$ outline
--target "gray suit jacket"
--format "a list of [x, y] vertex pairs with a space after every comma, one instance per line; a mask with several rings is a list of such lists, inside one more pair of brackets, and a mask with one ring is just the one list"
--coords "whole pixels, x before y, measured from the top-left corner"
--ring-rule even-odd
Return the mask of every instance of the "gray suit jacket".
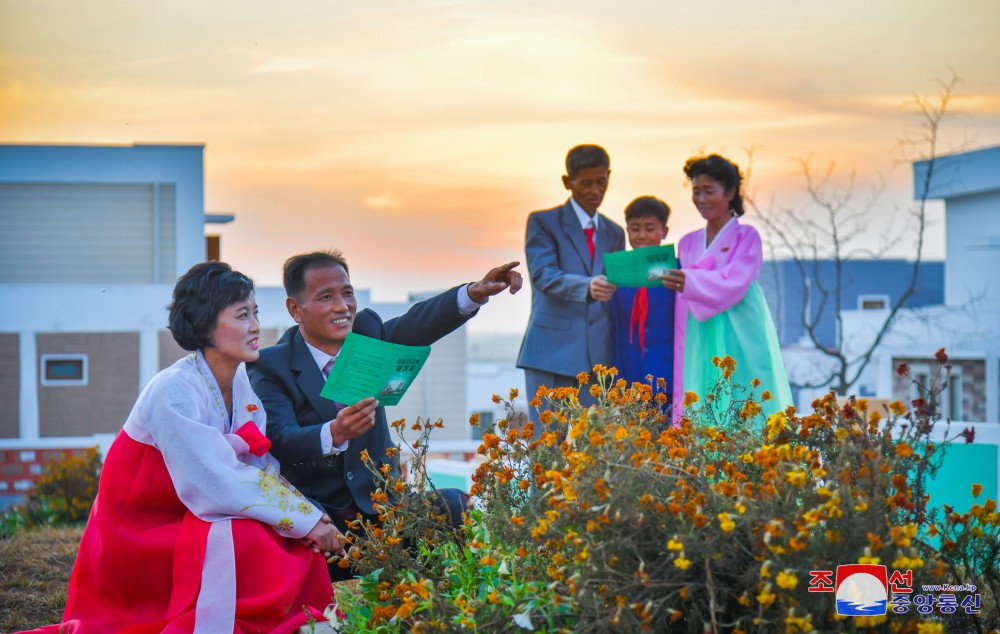
[[526, 254], [532, 292], [531, 313], [516, 366], [568, 376], [591, 370], [595, 364], [613, 365], [613, 342], [609, 305], [587, 297], [590, 278], [604, 273], [603, 253], [623, 250], [625, 246], [625, 230], [601, 213], [595, 240], [595, 258], [591, 261], [586, 236], [568, 199], [561, 207], [531, 213], [528, 217], [526, 231]]

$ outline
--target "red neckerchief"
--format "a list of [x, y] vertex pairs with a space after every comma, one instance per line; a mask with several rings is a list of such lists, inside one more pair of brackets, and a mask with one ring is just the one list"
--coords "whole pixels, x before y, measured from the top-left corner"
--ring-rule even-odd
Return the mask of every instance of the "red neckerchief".
[[638, 329], [639, 347], [644, 355], [645, 349], [645, 324], [647, 319], [648, 309], [648, 299], [646, 287], [640, 287], [637, 292], [633, 302], [629, 331], [629, 339], [630, 345], [633, 341], [633, 331]]

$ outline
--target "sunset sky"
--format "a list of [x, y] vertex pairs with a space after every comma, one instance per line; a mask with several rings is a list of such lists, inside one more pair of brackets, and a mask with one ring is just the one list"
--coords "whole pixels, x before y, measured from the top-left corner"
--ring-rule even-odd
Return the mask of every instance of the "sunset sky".
[[[420, 1], [306, 2], [0, 0], [0, 143], [206, 143], [206, 210], [236, 214], [236, 221], [223, 228], [223, 258], [262, 284], [278, 284], [283, 259], [306, 249], [338, 247], [348, 256], [356, 287], [373, 289], [374, 300], [398, 301], [409, 291], [427, 291], [478, 278], [493, 265], [522, 258], [526, 213], [565, 201], [560, 179], [565, 153], [574, 143], [600, 143], [611, 153], [613, 177], [602, 211], [619, 222], [626, 202], [642, 194], [658, 195], [674, 207], [670, 236], [675, 239], [699, 226], [680, 167], [694, 152], [719, 151], [742, 163], [748, 147], [756, 148], [750, 189], [762, 204], [799, 208], [804, 202], [796, 158], [810, 157], [821, 170], [832, 160], [845, 180], [854, 170], [862, 190], [883, 175], [889, 184], [878, 216], [899, 216], [912, 199], [911, 173], [896, 147], [899, 139], [918, 131], [912, 94], [933, 95], [953, 71], [962, 78], [953, 110], [944, 127], [944, 149], [1000, 145], [1000, 4], [994, 0], [793, 1], [688, 3], [639, 1], [505, 2]], [[473, 329], [519, 331], [527, 317], [527, 295], [499, 301], [474, 322]], [[929, 255], [944, 256], [939, 224]]]

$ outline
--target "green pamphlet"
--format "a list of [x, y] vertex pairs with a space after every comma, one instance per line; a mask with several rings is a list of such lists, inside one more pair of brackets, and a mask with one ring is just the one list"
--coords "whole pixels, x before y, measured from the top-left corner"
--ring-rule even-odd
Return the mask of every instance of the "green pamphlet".
[[320, 395], [325, 398], [348, 405], [369, 397], [375, 397], [381, 405], [396, 405], [414, 380], [430, 354], [431, 346], [409, 346], [387, 342], [349, 332]]
[[606, 273], [609, 282], [621, 287], [653, 287], [661, 285], [660, 277], [667, 273], [669, 269], [677, 269], [678, 265], [673, 244], [652, 247], [647, 247], [625, 251], [621, 251], [603, 254]]

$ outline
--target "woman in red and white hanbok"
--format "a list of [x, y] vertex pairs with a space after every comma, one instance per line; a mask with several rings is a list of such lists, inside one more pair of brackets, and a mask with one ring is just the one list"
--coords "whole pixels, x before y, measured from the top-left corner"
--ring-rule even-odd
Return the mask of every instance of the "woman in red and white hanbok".
[[[311, 619], [323, 620], [323, 612], [332, 601], [332, 588], [322, 552], [343, 552], [339, 536], [322, 512], [279, 476], [277, 461], [267, 452], [264, 407], [251, 389], [243, 362], [256, 359], [258, 328], [252, 282], [222, 263], [198, 264], [178, 282], [171, 308], [171, 327], [176, 339], [185, 316], [175, 308], [215, 285], [249, 284], [249, 293], [222, 309], [208, 335], [210, 343], [156, 375], [143, 391], [105, 458], [97, 497], [84, 533], [70, 583], [63, 623], [39, 631], [72, 633], [145, 632], [198, 633], [259, 632], [290, 633]], [[182, 285], [193, 275], [196, 291], [184, 295]]]

